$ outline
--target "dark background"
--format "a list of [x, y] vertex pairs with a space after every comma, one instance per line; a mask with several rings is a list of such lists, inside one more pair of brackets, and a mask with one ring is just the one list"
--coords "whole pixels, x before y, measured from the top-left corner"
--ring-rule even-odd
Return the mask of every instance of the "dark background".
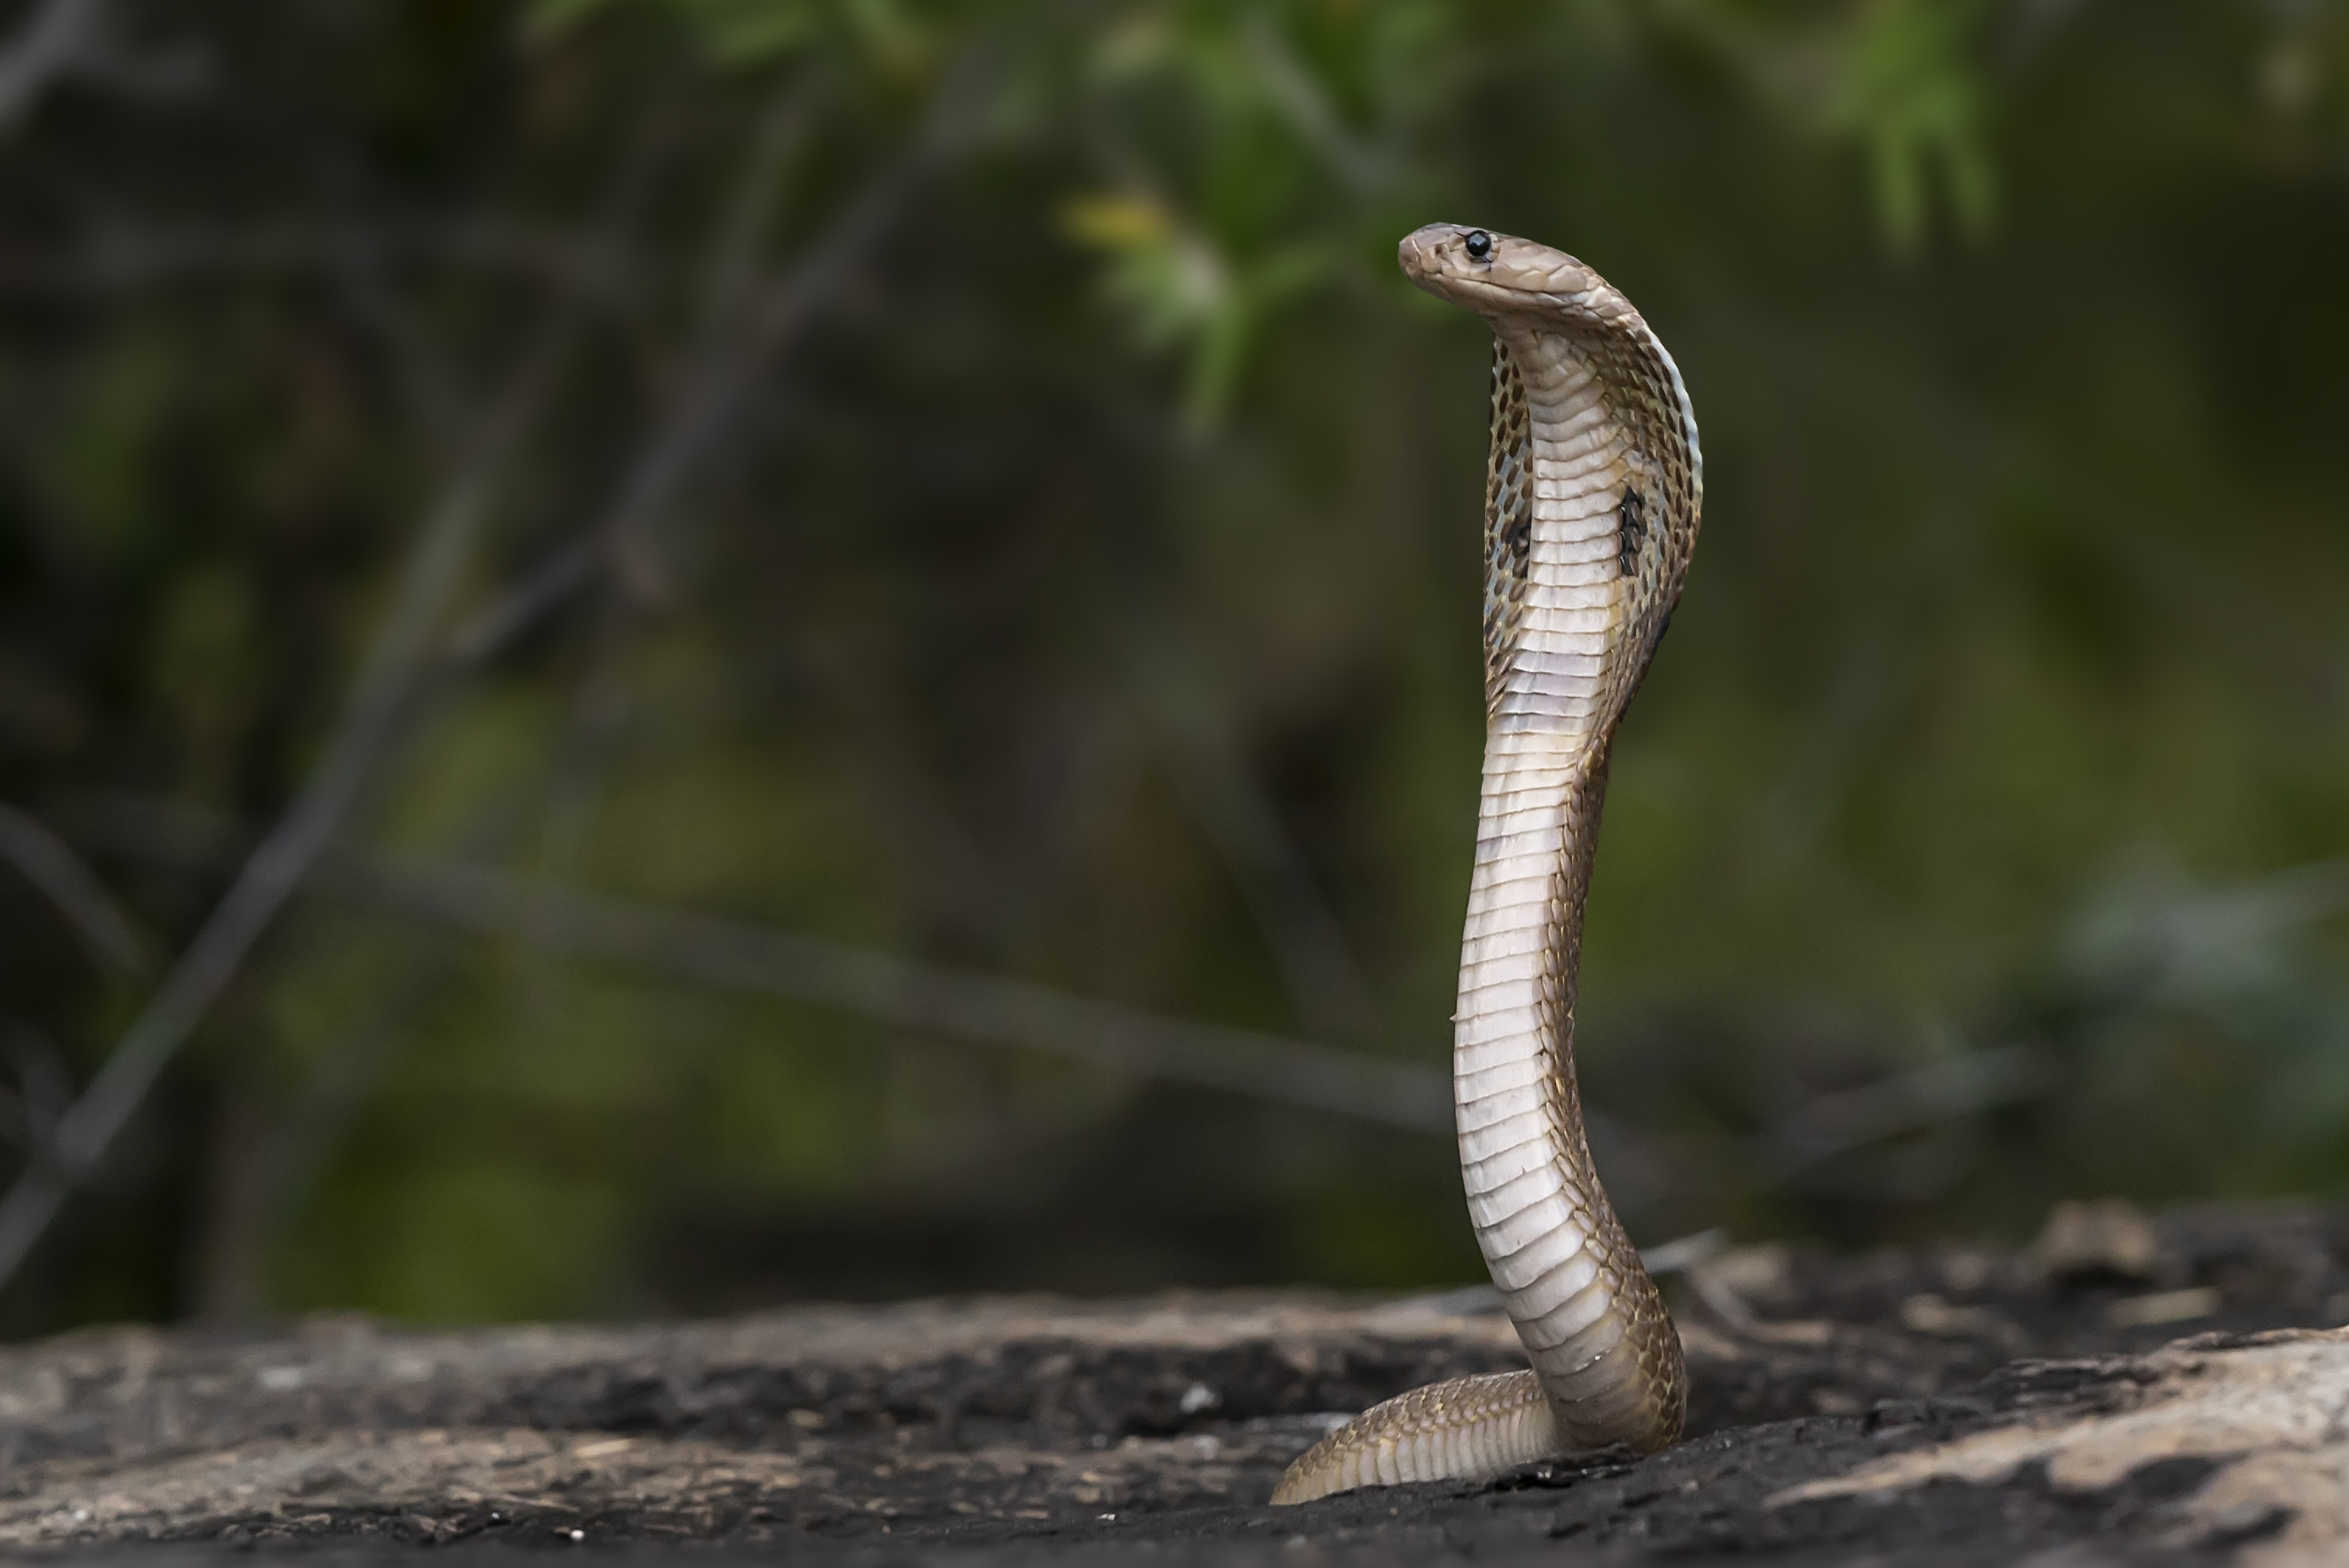
[[808, 1296], [1291, 1282], [1393, 1286], [1475, 1279], [1440, 1086], [1475, 816], [1485, 332], [1395, 275], [1394, 240], [1432, 219], [1482, 222], [1577, 253], [1634, 298], [1683, 368], [1709, 457], [1705, 533], [1680, 614], [1617, 746], [1580, 1007], [1595, 1142], [1635, 1236], [2023, 1237], [2054, 1199], [2349, 1194], [2349, 6], [2054, 0], [926, 3], [922, 0], [38, 0], [0, 31], [0, 1120], [19, 1186], [0, 1212], [0, 1326], [356, 1308], [426, 1319], [698, 1313]]

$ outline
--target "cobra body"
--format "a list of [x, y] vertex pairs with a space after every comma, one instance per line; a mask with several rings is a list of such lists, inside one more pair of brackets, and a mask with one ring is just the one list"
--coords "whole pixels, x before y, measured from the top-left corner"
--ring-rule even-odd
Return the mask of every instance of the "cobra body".
[[1521, 239], [1438, 223], [1402, 241], [1400, 265], [1420, 287], [1484, 315], [1495, 334], [1486, 495], [1485, 632], [1487, 725], [1476, 857], [1464, 940], [1454, 1050], [1456, 1124], [1467, 1202], [1481, 1250], [1531, 1362], [1529, 1369], [1432, 1385], [1375, 1407], [1327, 1437], [1289, 1468], [1272, 1501], [1293, 1503], [1364, 1485], [1485, 1476], [1551, 1455], [1620, 1444], [1649, 1452], [1678, 1439], [1687, 1401], [1682, 1348], [1666, 1307], [1609, 1202], [1588, 1148], [1571, 1050], [1584, 907], [1613, 733], [1670, 618], [1695, 542], [1702, 504], [1702, 460], [1693, 415], [1673, 360], [1627, 299], [1576, 258]]

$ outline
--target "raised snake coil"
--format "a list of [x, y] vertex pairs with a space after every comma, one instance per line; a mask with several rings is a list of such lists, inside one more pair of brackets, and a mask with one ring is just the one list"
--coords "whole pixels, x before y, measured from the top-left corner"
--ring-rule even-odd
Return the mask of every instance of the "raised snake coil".
[[1429, 1385], [1372, 1408], [1324, 1439], [1289, 1467], [1272, 1500], [1289, 1504], [1365, 1485], [1486, 1476], [1551, 1455], [1621, 1444], [1644, 1453], [1676, 1440], [1686, 1411], [1686, 1365], [1669, 1312], [1610, 1206], [1588, 1148], [1571, 1048], [1583, 913], [1613, 733], [1670, 618], [1694, 545], [1702, 505], [1702, 461], [1694, 418], [1673, 360], [1627, 299], [1574, 257], [1523, 240], [1443, 223], [1417, 230], [1400, 244], [1401, 267], [1423, 289], [1481, 314], [1495, 330], [1484, 616], [1487, 726], [1477, 849], [1462, 955], [1454, 1057], [1457, 1134], [1469, 1210], [1483, 1254], [1531, 1363], [1529, 1369]]

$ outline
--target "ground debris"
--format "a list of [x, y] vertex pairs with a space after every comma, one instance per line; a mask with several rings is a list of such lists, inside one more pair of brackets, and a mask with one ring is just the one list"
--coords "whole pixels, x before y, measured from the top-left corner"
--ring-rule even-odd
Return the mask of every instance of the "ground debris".
[[2019, 1253], [1947, 1246], [1842, 1259], [1781, 1246], [1729, 1251], [1673, 1283], [1694, 1385], [1690, 1441], [1656, 1457], [1597, 1454], [1537, 1465], [1490, 1485], [1392, 1488], [1278, 1511], [1265, 1504], [1279, 1470], [1343, 1413], [1427, 1380], [1522, 1364], [1507, 1323], [1472, 1293], [1375, 1303], [1301, 1293], [1174, 1295], [1112, 1304], [1010, 1298], [796, 1309], [711, 1324], [415, 1334], [354, 1318], [318, 1319], [274, 1335], [133, 1329], [83, 1332], [0, 1354], [0, 1547], [171, 1559], [285, 1543], [377, 1556], [429, 1545], [462, 1555], [586, 1544], [627, 1553], [774, 1549], [882, 1562], [1128, 1561], [1136, 1550], [1298, 1563], [1297, 1540], [1333, 1561], [1609, 1562], [1769, 1553], [1778, 1561], [2318, 1563], [2349, 1557], [2349, 1218], [2309, 1210], [2203, 1211], [2146, 1218], [2104, 1205], [2095, 1239]]

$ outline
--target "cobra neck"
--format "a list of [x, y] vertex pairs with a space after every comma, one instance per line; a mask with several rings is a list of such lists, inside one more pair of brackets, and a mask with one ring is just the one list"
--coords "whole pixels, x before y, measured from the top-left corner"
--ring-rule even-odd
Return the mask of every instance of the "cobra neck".
[[[1680, 1428], [1678, 1348], [1658, 1296], [1619, 1222], [1588, 1151], [1573, 1056], [1574, 1015], [1584, 907], [1604, 790], [1608, 744], [1625, 694], [1626, 579], [1619, 534], [1629, 439], [1588, 364], [1556, 336], [1505, 340], [1522, 387], [1525, 419], [1508, 422], [1530, 485], [1524, 507], [1528, 535], [1511, 614], [1487, 622], [1506, 628], [1508, 645], [1492, 650], [1495, 670], [1455, 1029], [1454, 1086], [1463, 1177], [1480, 1246], [1568, 1446], [1661, 1447]], [[1671, 1357], [1670, 1377], [1650, 1365]]]

